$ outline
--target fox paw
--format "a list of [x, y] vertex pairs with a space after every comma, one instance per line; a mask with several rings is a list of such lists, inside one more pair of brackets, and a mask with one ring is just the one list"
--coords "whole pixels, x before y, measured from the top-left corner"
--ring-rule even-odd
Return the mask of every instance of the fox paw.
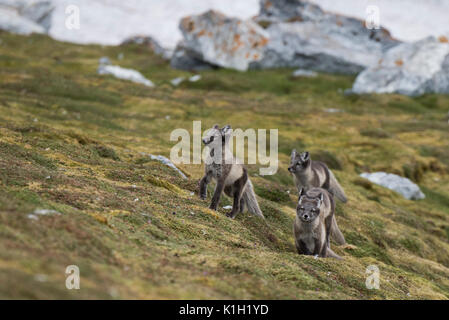
[[226, 213], [226, 216], [232, 219], [234, 219], [235, 218], [237, 214], [235, 213], [230, 212]]

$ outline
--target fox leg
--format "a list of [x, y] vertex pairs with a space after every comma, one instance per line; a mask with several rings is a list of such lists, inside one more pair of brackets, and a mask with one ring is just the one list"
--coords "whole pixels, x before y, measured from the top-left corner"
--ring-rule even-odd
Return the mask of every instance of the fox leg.
[[200, 185], [199, 195], [202, 200], [205, 200], [207, 196], [207, 186], [210, 182], [212, 178], [212, 174], [209, 170], [200, 181], [199, 185]]
[[299, 243], [296, 247], [299, 254], [308, 255], [312, 255], [314, 254], [307, 246], [304, 241], [300, 240], [299, 239]]
[[245, 172], [242, 177], [235, 181], [233, 185], [233, 195], [234, 199], [233, 206], [231, 213], [229, 215], [233, 220], [235, 217], [241, 210], [240, 206], [243, 192], [248, 179], [246, 172]]
[[220, 198], [225, 186], [224, 181], [220, 179], [217, 182], [217, 183], [211, 203], [209, 208], [213, 210], [217, 210]]

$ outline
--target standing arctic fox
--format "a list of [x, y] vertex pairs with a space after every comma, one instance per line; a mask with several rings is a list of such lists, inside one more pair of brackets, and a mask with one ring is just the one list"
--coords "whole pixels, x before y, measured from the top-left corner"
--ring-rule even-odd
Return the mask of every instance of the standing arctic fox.
[[343, 189], [331, 171], [324, 162], [312, 161], [309, 152], [303, 152], [299, 155], [294, 148], [291, 155], [291, 164], [288, 170], [293, 174], [293, 178], [298, 191], [303, 187], [307, 190], [313, 187], [320, 187], [327, 190], [345, 204], [348, 201]]
[[[299, 192], [303, 187], [306, 192], [312, 188], [322, 188], [326, 190], [341, 201], [345, 203], [348, 201], [342, 188], [333, 174], [323, 162], [316, 161], [312, 161], [309, 152], [303, 152], [299, 155], [294, 148], [291, 155], [291, 164], [288, 170], [292, 173], [294, 182]], [[340, 246], [346, 243], [343, 235], [338, 227], [335, 217], [332, 218], [332, 229], [331, 231], [332, 237]]]
[[320, 188], [310, 188], [307, 192], [302, 188], [299, 194], [298, 204], [296, 209], [297, 213], [294, 224], [294, 234], [296, 247], [299, 254], [312, 255], [316, 255], [322, 257], [331, 257], [339, 259], [342, 258], [331, 250], [329, 240], [335, 208], [333, 197], [327, 190]]
[[233, 202], [232, 211], [226, 215], [233, 218], [247, 207], [249, 212], [264, 218], [259, 206], [250, 180], [246, 169], [238, 160], [234, 158], [232, 152], [229, 147], [229, 141], [232, 136], [232, 128], [228, 125], [220, 129], [216, 124], [207, 134], [205, 138], [202, 140], [205, 145], [209, 147], [208, 156], [205, 168], [205, 175], [200, 181], [200, 198], [204, 200], [207, 196], [207, 185], [213, 178], [217, 182], [210, 206], [210, 209], [217, 210], [220, 198], [223, 191], [229, 196], [233, 198]]

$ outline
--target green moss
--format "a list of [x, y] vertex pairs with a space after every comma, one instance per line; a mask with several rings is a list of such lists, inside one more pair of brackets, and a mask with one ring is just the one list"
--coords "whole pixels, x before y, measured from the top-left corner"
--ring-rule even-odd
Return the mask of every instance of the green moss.
[[115, 160], [120, 160], [120, 159], [115, 152], [114, 149], [105, 146], [99, 145], [95, 145], [94, 147], [93, 145], [93, 150], [95, 150], [101, 158], [109, 158]]
[[419, 253], [421, 248], [418, 242], [415, 240], [411, 238], [404, 238], [399, 240], [400, 244], [408, 250], [412, 251], [412, 252], [420, 254]]
[[342, 162], [338, 159], [336, 155], [331, 152], [324, 150], [317, 150], [312, 153], [312, 159], [318, 161], [324, 162], [330, 169], [338, 170], [342, 170], [343, 166]]
[[359, 133], [363, 136], [375, 138], [390, 138], [391, 136], [392, 135], [385, 131], [380, 128], [376, 128], [372, 129], [362, 129]]
[[148, 182], [158, 187], [161, 187], [173, 192], [180, 194], [182, 194], [183, 193], [181, 189], [174, 185], [164, 180], [157, 177], [149, 176], [146, 177], [146, 178]]

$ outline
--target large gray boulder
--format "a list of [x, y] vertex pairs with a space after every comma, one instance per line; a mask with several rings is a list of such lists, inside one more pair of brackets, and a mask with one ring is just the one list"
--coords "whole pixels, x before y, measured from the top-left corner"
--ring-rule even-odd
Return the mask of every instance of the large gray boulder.
[[209, 70], [217, 68], [217, 66], [204, 61], [199, 58], [196, 52], [191, 50], [186, 47], [183, 41], [180, 41], [176, 47], [172, 55], [170, 63], [172, 68], [191, 71], [202, 71]]
[[251, 64], [251, 68], [299, 67], [305, 69], [334, 73], [356, 74], [368, 67], [376, 65], [384, 52], [399, 43], [391, 37], [387, 29], [370, 30], [366, 28], [363, 21], [325, 12], [318, 6], [305, 1], [293, 0], [261, 0], [261, 13], [255, 20], [265, 27], [270, 40], [265, 48], [263, 58]]
[[15, 33], [27, 35], [33, 33], [47, 33], [51, 25], [51, 17], [54, 7], [50, 1], [30, 0], [0, 0], [0, 29]]
[[427, 93], [438, 93], [449, 94], [449, 44], [446, 38], [442, 37], [439, 40], [433, 37], [429, 37], [420, 41], [412, 43], [404, 43], [391, 49], [386, 52], [378, 64], [364, 71], [357, 77], [353, 87], [352, 92], [360, 94], [363, 93], [396, 93], [414, 96], [421, 95]]
[[171, 62], [174, 67], [184, 60], [190, 63], [203, 62], [210, 65], [234, 69], [244, 71], [248, 69], [250, 63], [261, 60], [263, 55], [264, 48], [268, 42], [268, 37], [265, 31], [258, 24], [251, 20], [244, 21], [236, 18], [229, 18], [216, 11], [211, 10], [199, 15], [188, 16], [182, 19], [180, 23], [180, 29], [183, 35], [183, 43], [175, 50], [174, 57], [177, 61]]
[[383, 172], [376, 172], [374, 173], [362, 173], [360, 176], [367, 179], [372, 182], [376, 184], [380, 185], [394, 191], [402, 195], [407, 199], [411, 200], [415, 200], [424, 199], [425, 196], [417, 185], [412, 182], [408, 179], [397, 175]]
[[325, 12], [318, 6], [307, 1], [289, 0], [260, 0], [260, 14], [255, 18], [259, 21], [274, 22], [289, 22], [298, 21], [302, 22], [307, 21], [316, 21], [323, 18], [325, 16]]
[[144, 47], [165, 59], [170, 59], [172, 54], [172, 52], [171, 51], [167, 49], [162, 47], [157, 40], [156, 41], [153, 37], [146, 35], [137, 35], [128, 38], [124, 40], [121, 44], [122, 45], [136, 44]]

